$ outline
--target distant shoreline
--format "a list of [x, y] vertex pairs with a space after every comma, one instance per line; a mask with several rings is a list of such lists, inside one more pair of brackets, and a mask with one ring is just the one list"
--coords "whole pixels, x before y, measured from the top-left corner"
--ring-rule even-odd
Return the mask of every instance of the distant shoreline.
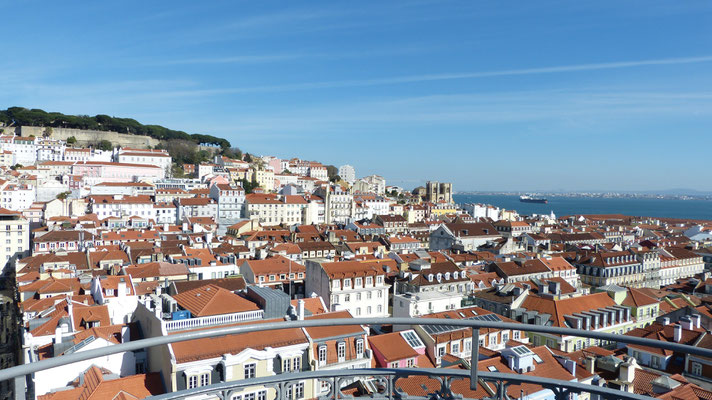
[[535, 191], [533, 192], [497, 192], [475, 191], [463, 191], [454, 193], [454, 195], [477, 195], [500, 196], [518, 196], [535, 193], [537, 196], [546, 197], [579, 198], [600, 198], [623, 199], [627, 198], [634, 199], [664, 199], [687, 200], [712, 200], [712, 194], [702, 194], [698, 195], [690, 194], [663, 194], [631, 193], [601, 192], [579, 192], [557, 193]]

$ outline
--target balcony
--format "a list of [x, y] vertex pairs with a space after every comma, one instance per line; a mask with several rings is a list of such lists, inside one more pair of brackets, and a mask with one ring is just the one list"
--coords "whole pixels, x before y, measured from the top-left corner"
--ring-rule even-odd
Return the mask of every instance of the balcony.
[[[535, 384], [551, 392], [547, 398], [559, 400], [570, 399], [573, 394], [588, 393], [602, 399], [624, 399], [643, 400], [649, 397], [612, 388], [592, 385], [571, 381], [546, 378], [539, 376], [483, 371], [468, 369], [427, 368], [379, 368], [321, 370], [273, 375], [219, 383], [148, 397], [153, 400], [196, 398], [210, 398], [231, 399], [239, 395], [242, 389], [259, 385], [274, 389], [274, 399], [287, 400], [287, 394], [294, 393], [294, 387], [298, 382], [312, 379], [322, 383], [325, 389], [319, 399], [342, 399], [353, 398], [341, 391], [342, 383], [354, 381], [354, 377], [366, 377], [369, 391], [368, 397], [376, 399], [425, 399], [440, 400], [463, 398], [452, 385], [455, 381], [460, 388], [466, 387], [459, 381], [464, 380], [472, 391], [484, 382], [490, 383], [489, 392], [480, 398], [495, 399], [510, 399], [506, 389], [513, 384]], [[0, 371], [0, 382], [13, 380], [15, 385], [15, 399], [25, 399], [25, 388], [31, 377], [36, 372], [77, 362], [129, 351], [136, 351], [156, 346], [202, 338], [291, 328], [356, 325], [375, 325], [390, 324], [394, 325], [459, 326], [472, 329], [472, 342], [479, 343], [480, 328], [507, 329], [587, 338], [656, 347], [704, 357], [712, 357], [712, 350], [679, 344], [599, 332], [547, 326], [529, 325], [491, 321], [413, 318], [351, 318], [347, 319], [318, 319], [222, 327], [155, 337], [65, 355], [6, 369]], [[439, 384], [425, 396], [408, 394], [399, 389], [398, 380], [416, 376], [423, 381], [434, 379]], [[467, 365], [476, 365], [479, 358], [479, 348], [475, 348]]]

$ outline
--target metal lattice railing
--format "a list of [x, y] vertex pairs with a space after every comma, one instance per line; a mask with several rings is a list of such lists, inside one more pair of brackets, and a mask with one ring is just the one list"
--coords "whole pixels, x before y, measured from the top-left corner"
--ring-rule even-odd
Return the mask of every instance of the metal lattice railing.
[[[348, 318], [344, 319], [325, 319], [277, 322], [214, 328], [208, 330], [184, 332], [166, 336], [155, 337], [84, 351], [0, 370], [0, 381], [15, 379], [16, 399], [24, 398], [24, 387], [26, 376], [44, 370], [77, 362], [129, 351], [134, 351], [156, 346], [191, 340], [235, 334], [293, 328], [301, 328], [325, 326], [372, 325], [390, 324], [395, 325], [442, 325], [472, 328], [472, 344], [479, 343], [479, 329], [486, 328], [505, 330], [515, 330], [593, 339], [654, 347], [689, 354], [712, 358], [712, 350], [673, 342], [666, 342], [629, 336], [576, 329], [493, 321], [416, 318]], [[478, 371], [476, 367], [468, 370], [406, 368], [408, 369], [373, 369], [308, 371], [299, 373], [256, 378], [248, 380], [226, 382], [153, 397], [157, 399], [173, 399], [209, 393], [223, 399], [230, 399], [230, 392], [249, 385], [277, 385], [278, 399], [284, 399], [284, 384], [301, 379], [332, 379], [330, 394], [322, 397], [329, 399], [348, 398], [337, 390], [336, 380], [351, 376], [375, 376], [386, 380], [386, 388], [384, 395], [373, 395], [374, 398], [384, 398], [405, 397], [394, 385], [395, 380], [408, 376], [419, 375], [435, 377], [441, 381], [441, 390], [433, 395], [442, 399], [455, 398], [449, 386], [452, 379], [470, 378], [470, 388], [474, 390], [480, 381], [497, 381], [497, 398], [506, 400], [506, 385], [514, 383], [532, 383], [551, 390], [557, 400], [567, 398], [569, 394], [587, 392], [608, 399], [650, 399], [648, 397], [608, 388], [534, 376]], [[476, 365], [479, 347], [473, 344], [470, 365]]]

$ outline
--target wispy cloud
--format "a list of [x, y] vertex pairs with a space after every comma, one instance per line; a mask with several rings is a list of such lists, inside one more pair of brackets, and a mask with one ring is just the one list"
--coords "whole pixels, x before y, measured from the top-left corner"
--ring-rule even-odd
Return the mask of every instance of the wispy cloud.
[[322, 81], [260, 86], [213, 89], [201, 89], [170, 92], [165, 95], [172, 96], [202, 96], [262, 92], [276, 92], [291, 91], [356, 87], [377, 86], [436, 81], [474, 79], [495, 77], [564, 73], [657, 66], [691, 64], [712, 62], [712, 56], [700, 56], [698, 57], [690, 57], [655, 59], [632, 61], [626, 61], [582, 64], [533, 68], [475, 72], [429, 74], [354, 80]]
[[246, 55], [222, 57], [198, 57], [182, 59], [178, 59], [162, 61], [158, 61], [149, 65], [190, 65], [213, 64], [256, 64], [278, 62], [292, 60], [305, 57], [301, 54], [277, 54], [275, 55]]

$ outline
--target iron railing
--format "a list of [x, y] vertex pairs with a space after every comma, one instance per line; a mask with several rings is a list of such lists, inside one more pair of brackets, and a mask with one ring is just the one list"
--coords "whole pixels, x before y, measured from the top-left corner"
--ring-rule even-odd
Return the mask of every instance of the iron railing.
[[[594, 339], [646, 346], [712, 358], [712, 350], [673, 342], [666, 342], [623, 335], [576, 329], [493, 321], [420, 318], [342, 318], [276, 322], [213, 328], [208, 330], [183, 332], [165, 336], [154, 337], [70, 354], [0, 370], [0, 381], [14, 380], [16, 399], [23, 399], [26, 377], [36, 372], [77, 362], [129, 351], [133, 351], [178, 342], [236, 334], [294, 328], [302, 328], [326, 326], [373, 325], [442, 325], [472, 328], [472, 348], [470, 365], [475, 365], [478, 358], [479, 329], [486, 328], [523, 331]], [[222, 398], [233, 390], [250, 385], [265, 383], [277, 385], [278, 399], [284, 399], [284, 382], [291, 382], [300, 379], [332, 379], [332, 384], [349, 376], [373, 376], [386, 380], [386, 394], [372, 397], [383, 398], [405, 397], [394, 387], [394, 381], [406, 376], [421, 375], [439, 378], [442, 384], [441, 391], [432, 395], [447, 399], [455, 396], [450, 390], [450, 381], [455, 378], [470, 378], [470, 388], [475, 390], [479, 381], [498, 381], [498, 399], [506, 399], [506, 385], [514, 383], [533, 383], [554, 391], [557, 400], [566, 398], [571, 393], [587, 392], [608, 399], [651, 399], [646, 397], [614, 389], [534, 376], [478, 371], [476, 367], [468, 370], [406, 368], [397, 369], [321, 370], [227, 382], [156, 396], [155, 399], [175, 399], [208, 392]], [[338, 393], [338, 386], [331, 385], [330, 394], [323, 397], [327, 399], [340, 399], [349, 397]]]

